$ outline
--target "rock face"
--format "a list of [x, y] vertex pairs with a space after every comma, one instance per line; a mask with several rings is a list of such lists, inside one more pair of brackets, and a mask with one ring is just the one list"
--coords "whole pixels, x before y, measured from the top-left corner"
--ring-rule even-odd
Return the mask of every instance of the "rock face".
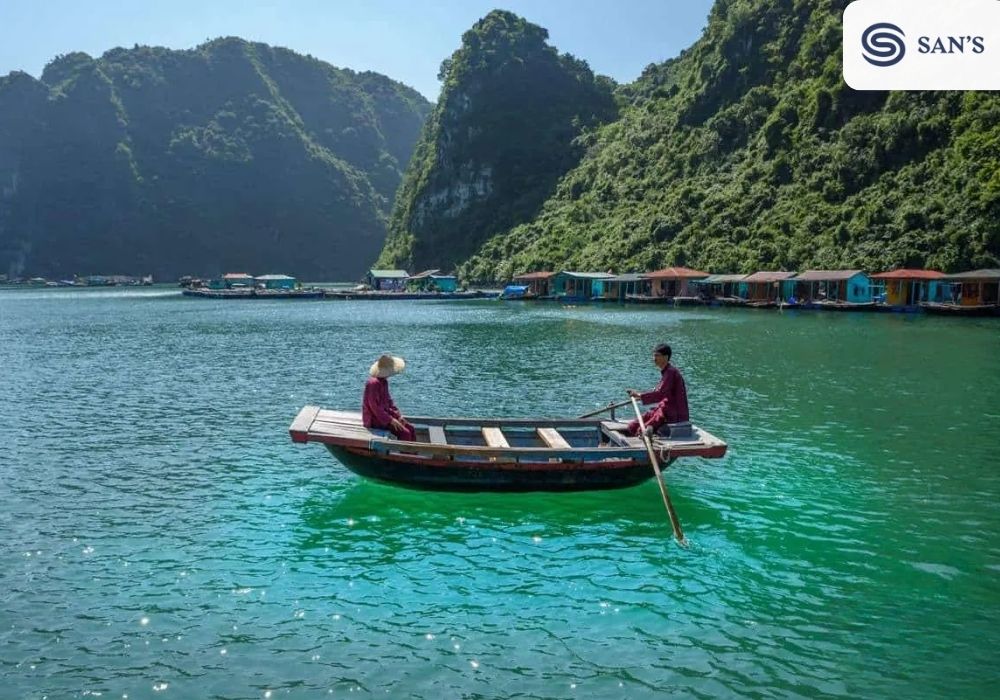
[[493, 11], [462, 36], [462, 45], [442, 66], [443, 87], [440, 100], [426, 124], [405, 177], [390, 221], [390, 236], [378, 264], [388, 266], [448, 268], [472, 255], [488, 237], [534, 217], [562, 174], [577, 164], [583, 151], [576, 138], [587, 129], [614, 118], [617, 110], [610, 79], [595, 77], [586, 64], [547, 45], [548, 31], [508, 12]]
[[284, 49], [232, 39], [219, 39], [187, 52], [145, 47], [111, 50], [96, 60], [84, 54], [62, 55], [49, 64], [38, 81], [20, 72], [0, 78], [0, 271], [13, 275], [63, 276], [100, 273], [153, 274], [159, 279], [185, 274], [214, 275], [227, 270], [281, 271], [306, 279], [357, 279], [385, 242], [387, 214], [430, 105], [415, 91], [378, 74], [346, 71]]

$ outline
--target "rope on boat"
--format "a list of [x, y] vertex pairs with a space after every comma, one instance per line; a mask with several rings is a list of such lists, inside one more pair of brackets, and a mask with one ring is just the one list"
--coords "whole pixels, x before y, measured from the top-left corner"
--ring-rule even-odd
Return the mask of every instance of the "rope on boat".
[[665, 469], [670, 464], [671, 460], [671, 451], [669, 447], [665, 447], [661, 445], [659, 448], [659, 458]]

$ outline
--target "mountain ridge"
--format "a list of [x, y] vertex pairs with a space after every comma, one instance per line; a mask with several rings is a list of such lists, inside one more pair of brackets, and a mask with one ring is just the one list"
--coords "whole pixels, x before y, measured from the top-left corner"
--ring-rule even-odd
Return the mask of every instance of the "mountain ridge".
[[227, 269], [282, 270], [310, 279], [358, 278], [382, 246], [390, 205], [430, 104], [415, 90], [379, 74], [342, 69], [280, 47], [225, 36], [182, 51], [153, 47], [114, 48], [95, 59], [81, 52], [58, 56], [46, 66], [39, 80], [20, 72], [0, 78], [0, 272], [50, 276], [107, 272], [151, 272], [159, 278], [188, 274], [215, 275]]
[[[1000, 95], [989, 93], [931, 92], [859, 92], [848, 88], [841, 77], [842, 16], [847, 0], [716, 0], [701, 38], [677, 57], [648, 66], [636, 82], [615, 89], [617, 117], [580, 130], [573, 141], [582, 154], [570, 168], [556, 173], [551, 191], [530, 215], [517, 222], [488, 221], [486, 241], [473, 237], [474, 252], [457, 263], [458, 273], [468, 281], [502, 281], [519, 272], [546, 268], [637, 271], [682, 264], [716, 272], [749, 272], [760, 269], [935, 267], [946, 271], [1000, 266]], [[393, 240], [411, 238], [410, 248], [421, 245], [419, 227], [393, 227], [382, 261], [406, 259], [391, 247]], [[465, 251], [471, 246], [459, 230], [437, 247]], [[416, 198], [403, 187], [393, 213], [394, 224]], [[432, 148], [422, 162], [438, 163]], [[444, 261], [424, 260], [428, 268]]]

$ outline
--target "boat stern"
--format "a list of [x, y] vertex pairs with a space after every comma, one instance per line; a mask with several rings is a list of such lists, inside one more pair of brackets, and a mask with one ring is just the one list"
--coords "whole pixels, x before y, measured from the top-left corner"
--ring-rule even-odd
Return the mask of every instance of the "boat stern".
[[292, 441], [296, 443], [305, 443], [309, 441], [309, 430], [320, 411], [320, 408], [315, 406], [304, 406], [300, 411], [289, 427], [289, 433]]

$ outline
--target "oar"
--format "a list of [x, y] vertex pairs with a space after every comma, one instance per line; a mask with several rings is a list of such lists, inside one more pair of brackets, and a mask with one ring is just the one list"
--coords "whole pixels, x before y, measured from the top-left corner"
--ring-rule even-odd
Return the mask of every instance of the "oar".
[[650, 436], [646, 434], [646, 427], [638, 404], [635, 398], [630, 396], [630, 400], [634, 409], [639, 425], [640, 431], [649, 455], [672, 527], [675, 537], [680, 545], [686, 547], [687, 543], [682, 531], [678, 518], [671, 501], [665, 484], [663, 480], [658, 460], [653, 449]]
[[610, 403], [606, 406], [600, 409], [583, 415], [578, 417], [578, 419], [583, 419], [587, 418], [612, 410], [619, 408], [628, 404], [629, 402], [628, 400], [617, 403]]

